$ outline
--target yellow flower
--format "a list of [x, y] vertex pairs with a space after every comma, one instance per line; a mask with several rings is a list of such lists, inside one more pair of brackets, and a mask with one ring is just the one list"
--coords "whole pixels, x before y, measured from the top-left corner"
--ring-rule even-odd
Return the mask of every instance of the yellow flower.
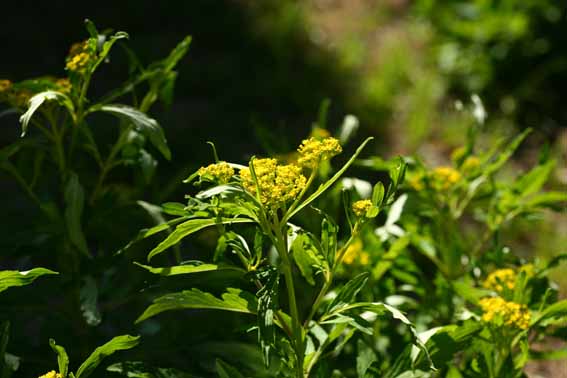
[[93, 60], [94, 54], [90, 50], [88, 41], [83, 41], [72, 45], [66, 60], [66, 69], [72, 71], [79, 73], [83, 73]]
[[360, 217], [365, 215], [366, 213], [373, 205], [371, 200], [366, 199], [364, 200], [359, 200], [353, 203], [352, 206], [353, 212], [354, 212], [356, 216]]
[[[306, 178], [302, 175], [300, 167], [294, 164], [282, 165], [278, 165], [276, 159], [267, 158], [265, 159], [254, 159], [253, 164], [260, 191], [260, 202], [272, 210], [278, 209], [283, 206], [288, 202], [296, 198], [306, 185]], [[244, 168], [239, 171], [243, 187], [252, 194], [256, 196], [257, 190], [249, 168]]]
[[347, 248], [344, 254], [343, 261], [345, 264], [350, 265], [354, 263], [356, 259], [362, 251], [363, 245], [362, 241], [359, 239], [355, 239]]
[[407, 180], [410, 187], [414, 189], [416, 191], [420, 191], [424, 189], [425, 187], [423, 180], [423, 174], [415, 174]]
[[57, 373], [53, 370], [39, 377], [40, 378], [60, 378], [62, 377], [61, 374]]
[[298, 149], [300, 156], [298, 160], [298, 164], [303, 167], [314, 169], [322, 161], [330, 159], [342, 152], [342, 148], [336, 138], [330, 137], [319, 139], [312, 137], [302, 141], [302, 142]]
[[226, 184], [234, 175], [234, 170], [228, 163], [224, 162], [220, 162], [215, 164], [211, 164], [206, 167], [201, 167], [198, 171], [198, 175], [201, 177], [206, 176], [211, 178], [221, 184]]
[[442, 167], [438, 167], [433, 170], [432, 175], [434, 184], [437, 189], [441, 189], [446, 190], [450, 188], [459, 181], [461, 177], [460, 173], [451, 167], [443, 166]]
[[506, 288], [511, 290], [514, 289], [515, 284], [516, 280], [516, 274], [514, 270], [510, 269], [499, 269], [489, 274], [485, 281], [483, 283], [483, 287], [500, 292], [504, 291]]
[[489, 298], [483, 298], [478, 302], [483, 311], [482, 320], [486, 322], [491, 322], [497, 324], [502, 324], [515, 328], [528, 329], [531, 316], [527, 306], [520, 304], [506, 301], [500, 297], [493, 297]]
[[69, 93], [71, 92], [72, 86], [70, 80], [67, 78], [59, 78], [61, 79], [57, 79], [55, 83], [59, 88], [61, 92], [65, 93]]
[[478, 157], [474, 156], [470, 156], [466, 158], [461, 167], [462, 171], [468, 173], [477, 169], [480, 165], [480, 160]]
[[12, 86], [12, 82], [9, 80], [0, 80], [0, 93], [6, 92], [6, 91], [10, 90]]

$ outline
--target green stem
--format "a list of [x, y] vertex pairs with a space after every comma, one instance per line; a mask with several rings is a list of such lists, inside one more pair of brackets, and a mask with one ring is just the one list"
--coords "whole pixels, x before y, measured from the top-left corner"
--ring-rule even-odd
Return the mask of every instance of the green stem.
[[303, 362], [304, 358], [303, 335], [303, 329], [299, 318], [299, 314], [297, 305], [290, 257], [287, 250], [287, 230], [282, 230], [286, 225], [277, 224], [275, 230], [278, 243], [276, 246], [283, 262], [282, 267], [286, 284], [288, 299], [292, 321], [292, 325], [293, 343], [297, 360], [296, 370], [297, 378], [303, 378]]

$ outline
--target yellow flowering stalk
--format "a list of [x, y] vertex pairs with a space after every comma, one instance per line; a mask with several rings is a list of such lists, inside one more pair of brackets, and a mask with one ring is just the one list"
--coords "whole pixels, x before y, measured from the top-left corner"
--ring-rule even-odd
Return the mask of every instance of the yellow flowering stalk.
[[434, 169], [432, 173], [432, 178], [434, 186], [438, 189], [446, 190], [449, 189], [454, 185], [461, 179], [461, 175], [458, 171], [451, 167], [446, 166], [442, 166]]
[[[278, 165], [276, 159], [268, 158], [263, 159], [256, 159], [252, 161], [260, 193], [260, 200], [262, 204], [273, 210], [283, 207], [288, 202], [296, 198], [305, 187], [307, 181], [299, 166], [293, 164], [283, 165]], [[244, 168], [240, 170], [243, 188], [255, 196], [257, 193], [257, 188], [249, 168]]]
[[313, 137], [303, 140], [298, 149], [300, 156], [297, 163], [302, 167], [312, 169], [316, 168], [321, 161], [328, 160], [342, 152], [342, 148], [339, 142], [336, 138], [330, 137], [319, 139]]
[[89, 48], [88, 41], [83, 41], [85, 42], [76, 43], [72, 45], [66, 60], [66, 68], [67, 70], [79, 73], [84, 73], [93, 60], [94, 54]]
[[516, 272], [512, 269], [506, 268], [508, 269], [499, 269], [489, 274], [485, 281], [483, 283], [483, 287], [500, 292], [504, 291], [506, 288], [511, 290], [514, 289], [516, 281]]
[[61, 374], [57, 373], [53, 370], [39, 377], [40, 378], [62, 378]]
[[500, 297], [492, 297], [488, 298], [482, 298], [479, 303], [479, 304], [483, 311], [482, 320], [499, 325], [503, 325], [515, 328], [524, 329], [528, 328], [531, 317], [530, 313], [526, 305], [506, 301]]
[[235, 171], [228, 163], [224, 162], [220, 162], [215, 164], [211, 164], [206, 167], [201, 167], [197, 172], [200, 178], [209, 178], [218, 183], [223, 184], [228, 183], [230, 179], [234, 176]]
[[359, 200], [353, 203], [352, 205], [352, 209], [356, 216], [361, 217], [365, 215], [366, 213], [373, 205], [372, 201], [368, 199], [364, 199], [366, 200]]

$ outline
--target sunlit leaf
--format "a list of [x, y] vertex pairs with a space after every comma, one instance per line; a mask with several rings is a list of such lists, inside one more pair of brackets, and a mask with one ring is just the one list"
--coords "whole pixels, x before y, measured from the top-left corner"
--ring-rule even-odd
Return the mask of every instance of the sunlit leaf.
[[59, 274], [59, 273], [43, 268], [35, 268], [28, 271], [21, 271], [10, 270], [0, 271], [0, 292], [1, 292], [11, 287], [22, 286], [30, 284], [38, 277], [45, 275], [50, 275]]
[[51, 348], [57, 355], [58, 366], [58, 370], [62, 377], [62, 378], [66, 378], [68, 371], [69, 359], [65, 348], [61, 346], [56, 344], [55, 340], [51, 339], [50, 338], [49, 343]]
[[104, 359], [117, 351], [130, 349], [138, 345], [140, 338], [139, 336], [121, 335], [114, 338], [102, 346], [96, 348], [94, 352], [84, 361], [77, 371], [76, 378], [87, 378], [91, 375]]

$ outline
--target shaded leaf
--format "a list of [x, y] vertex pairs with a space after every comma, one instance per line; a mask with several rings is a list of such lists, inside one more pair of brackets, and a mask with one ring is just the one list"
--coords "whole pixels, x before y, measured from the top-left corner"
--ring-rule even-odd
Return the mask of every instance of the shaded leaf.
[[65, 187], [64, 197], [66, 206], [64, 214], [66, 225], [70, 239], [73, 244], [80, 252], [89, 257], [92, 257], [89, 252], [84, 234], [81, 225], [81, 219], [84, 207], [85, 195], [83, 188], [76, 173], [72, 172], [70, 175]]
[[130, 349], [138, 345], [140, 338], [139, 336], [121, 335], [114, 338], [102, 346], [96, 348], [94, 352], [84, 361], [77, 371], [76, 378], [88, 378], [106, 357], [111, 355], [117, 351]]
[[217, 359], [216, 362], [216, 368], [218, 375], [219, 373], [219, 378], [244, 378], [244, 376], [239, 372], [235, 368], [219, 359]]
[[62, 378], [66, 378], [68, 373], [69, 358], [66, 351], [64, 347], [57, 345], [54, 339], [50, 339], [49, 342], [51, 348], [57, 355], [58, 366], [58, 370], [62, 377]]
[[49, 101], [57, 101], [65, 106], [69, 111], [72, 116], [74, 113], [74, 107], [72, 102], [69, 97], [62, 93], [56, 91], [48, 90], [37, 94], [30, 98], [28, 108], [25, 113], [21, 115], [20, 120], [22, 126], [22, 130], [21, 137], [25, 136], [31, 120], [34, 114], [44, 102]]

